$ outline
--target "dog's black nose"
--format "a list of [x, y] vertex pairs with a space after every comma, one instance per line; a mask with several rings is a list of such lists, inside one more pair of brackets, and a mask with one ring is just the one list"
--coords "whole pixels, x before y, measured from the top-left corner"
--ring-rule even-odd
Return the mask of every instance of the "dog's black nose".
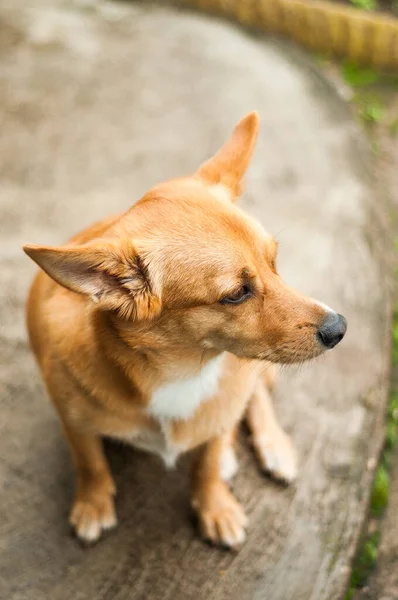
[[326, 317], [324, 321], [318, 330], [317, 335], [319, 340], [325, 347], [330, 349], [337, 345], [343, 338], [346, 332], [347, 326], [347, 321], [342, 315], [335, 313], [329, 313]]

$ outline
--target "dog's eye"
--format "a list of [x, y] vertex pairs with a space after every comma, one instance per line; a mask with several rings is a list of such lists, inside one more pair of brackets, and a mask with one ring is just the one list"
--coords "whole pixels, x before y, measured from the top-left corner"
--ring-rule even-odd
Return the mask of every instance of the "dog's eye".
[[219, 301], [223, 304], [238, 304], [248, 298], [252, 293], [250, 287], [246, 285], [240, 288], [228, 296], [225, 297]]

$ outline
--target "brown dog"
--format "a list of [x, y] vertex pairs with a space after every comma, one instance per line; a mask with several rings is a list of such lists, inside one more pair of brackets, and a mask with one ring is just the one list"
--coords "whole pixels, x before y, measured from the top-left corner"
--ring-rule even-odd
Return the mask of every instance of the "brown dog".
[[171, 466], [180, 454], [199, 447], [193, 470], [192, 502], [205, 537], [233, 548], [245, 539], [246, 516], [225, 483], [237, 470], [233, 446], [235, 428], [245, 414], [260, 465], [278, 478], [291, 482], [296, 474], [295, 455], [289, 439], [277, 423], [270, 400], [271, 370], [264, 370], [264, 362], [292, 364], [312, 358], [339, 343], [347, 329], [345, 319], [327, 307], [288, 288], [276, 273], [276, 242], [260, 225], [233, 204], [240, 192], [242, 179], [253, 153], [258, 127], [258, 117], [254, 112], [242, 120], [225, 146], [192, 176], [159, 184], [124, 214], [91, 226], [62, 247], [24, 246], [24, 250], [42, 269], [32, 285], [27, 310], [30, 339], [51, 398], [57, 409], [76, 464], [77, 488], [70, 519], [80, 539], [93, 541], [116, 523], [113, 496], [116, 491], [101, 444], [101, 436], [117, 438], [159, 455]]

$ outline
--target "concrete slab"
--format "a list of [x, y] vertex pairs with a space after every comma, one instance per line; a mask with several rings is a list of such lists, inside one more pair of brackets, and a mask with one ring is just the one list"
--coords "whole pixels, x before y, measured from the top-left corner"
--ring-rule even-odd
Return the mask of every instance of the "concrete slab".
[[364, 589], [357, 591], [354, 595], [354, 600], [396, 600], [398, 597], [398, 520], [397, 516], [398, 506], [398, 452], [395, 452], [394, 464], [394, 468], [391, 474], [391, 485], [387, 513], [381, 527], [381, 539], [377, 563], [375, 572], [371, 576]]
[[[387, 511], [380, 523], [380, 541], [375, 571], [371, 575], [364, 588], [354, 593], [353, 600], [398, 600], [398, 463], [398, 446], [392, 460], [393, 464], [390, 476], [390, 484]], [[387, 188], [393, 216], [391, 227], [391, 239], [395, 239], [398, 234], [398, 174], [396, 166], [398, 162], [398, 140], [388, 134], [388, 130], [380, 127], [377, 132], [377, 138], [382, 150], [377, 163], [377, 167], [380, 179], [384, 182]], [[398, 388], [398, 364], [393, 364], [391, 371], [391, 391], [395, 393]], [[393, 303], [394, 307], [398, 306], [398, 281], [395, 276], [393, 288]], [[397, 253], [393, 251], [392, 262], [394, 273], [397, 273], [398, 263]], [[390, 97], [390, 104], [392, 108], [398, 107], [398, 94]], [[368, 530], [375, 529], [375, 520], [369, 519]]]
[[[0, 596], [12, 600], [36, 600], [213, 599], [322, 600], [338, 598], [344, 588], [353, 547], [365, 510], [372, 471], [368, 469], [381, 444], [384, 403], [385, 355], [388, 319], [381, 241], [370, 177], [370, 162], [349, 111], [308, 62], [284, 44], [254, 38], [224, 23], [164, 8], [88, 3], [35, 2], [36, 10], [27, 10], [22, 0], [3, 0], [0, 10], [0, 162], [0, 327], [0, 463], [3, 487], [0, 508]], [[331, 305], [349, 318], [348, 336], [335, 352], [306, 368], [281, 373], [277, 409], [285, 426], [292, 433], [300, 455], [301, 473], [296, 488], [281, 489], [261, 478], [244, 443], [241, 452], [241, 470], [233, 486], [251, 518], [249, 540], [237, 556], [211, 549], [197, 539], [189, 520], [187, 461], [168, 474], [156, 458], [111, 445], [109, 452], [118, 487], [119, 528], [94, 548], [85, 551], [69, 535], [67, 516], [74, 482], [68, 452], [27, 345], [22, 312], [34, 268], [19, 249], [24, 242], [59, 243], [96, 218], [128, 208], [152, 183], [194, 170], [228, 136], [236, 120], [251, 109], [258, 109], [263, 123], [254, 162], [247, 179], [245, 205], [281, 240], [280, 271], [291, 284]]]

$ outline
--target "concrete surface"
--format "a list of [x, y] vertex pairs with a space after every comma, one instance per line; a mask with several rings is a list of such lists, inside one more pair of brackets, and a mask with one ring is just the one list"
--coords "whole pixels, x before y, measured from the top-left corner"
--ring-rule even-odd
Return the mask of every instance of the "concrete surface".
[[[40, 0], [29, 11], [22, 0], [2, 0], [0, 7], [0, 259], [0, 488], [0, 597], [9, 600], [116, 600], [199, 599], [335, 600], [343, 593], [354, 545], [365, 512], [372, 466], [381, 444], [385, 393], [387, 306], [377, 208], [369, 176], [371, 166], [348, 109], [303, 58], [284, 44], [252, 38], [229, 25], [169, 9], [87, 2], [71, 3]], [[347, 317], [349, 326], [345, 340], [332, 354], [299, 370], [283, 371], [277, 393], [277, 410], [285, 427], [292, 433], [300, 455], [301, 473], [296, 487], [284, 490], [260, 477], [244, 442], [241, 451], [241, 470], [233, 486], [250, 517], [249, 540], [238, 555], [211, 549], [197, 539], [190, 520], [187, 460], [168, 474], [156, 458], [113, 445], [108, 449], [119, 492], [117, 503], [120, 527], [96, 546], [86, 551], [71, 537], [66, 520], [73, 492], [73, 476], [67, 448], [27, 345], [23, 316], [24, 300], [35, 268], [19, 249], [24, 242], [59, 243], [96, 218], [128, 208], [152, 183], [194, 170], [228, 136], [236, 120], [253, 108], [260, 112], [262, 127], [254, 162], [248, 175], [244, 204], [280, 239], [280, 271], [289, 283], [333, 306]]]
[[394, 468], [391, 474], [391, 485], [389, 497], [389, 503], [386, 515], [381, 526], [381, 538], [376, 569], [363, 589], [354, 594], [354, 600], [398, 600], [398, 487], [398, 450], [395, 454]]
[[[393, 467], [390, 476], [391, 483], [389, 494], [387, 511], [381, 522], [381, 537], [376, 567], [365, 587], [354, 594], [354, 600], [398, 600], [398, 446], [395, 451]], [[379, 125], [375, 132], [380, 149], [377, 165], [380, 180], [386, 189], [390, 203], [391, 227], [391, 239], [398, 240], [398, 140], [396, 136], [392, 136], [386, 124], [388, 120]], [[387, 92], [386, 99], [386, 106], [387, 118], [398, 113], [398, 92], [394, 89]], [[395, 277], [393, 284], [393, 301], [396, 312], [398, 305], [398, 255], [396, 251], [392, 253], [391, 260]], [[398, 391], [398, 365], [394, 364], [391, 371], [391, 390]], [[370, 520], [368, 528], [375, 524]]]

